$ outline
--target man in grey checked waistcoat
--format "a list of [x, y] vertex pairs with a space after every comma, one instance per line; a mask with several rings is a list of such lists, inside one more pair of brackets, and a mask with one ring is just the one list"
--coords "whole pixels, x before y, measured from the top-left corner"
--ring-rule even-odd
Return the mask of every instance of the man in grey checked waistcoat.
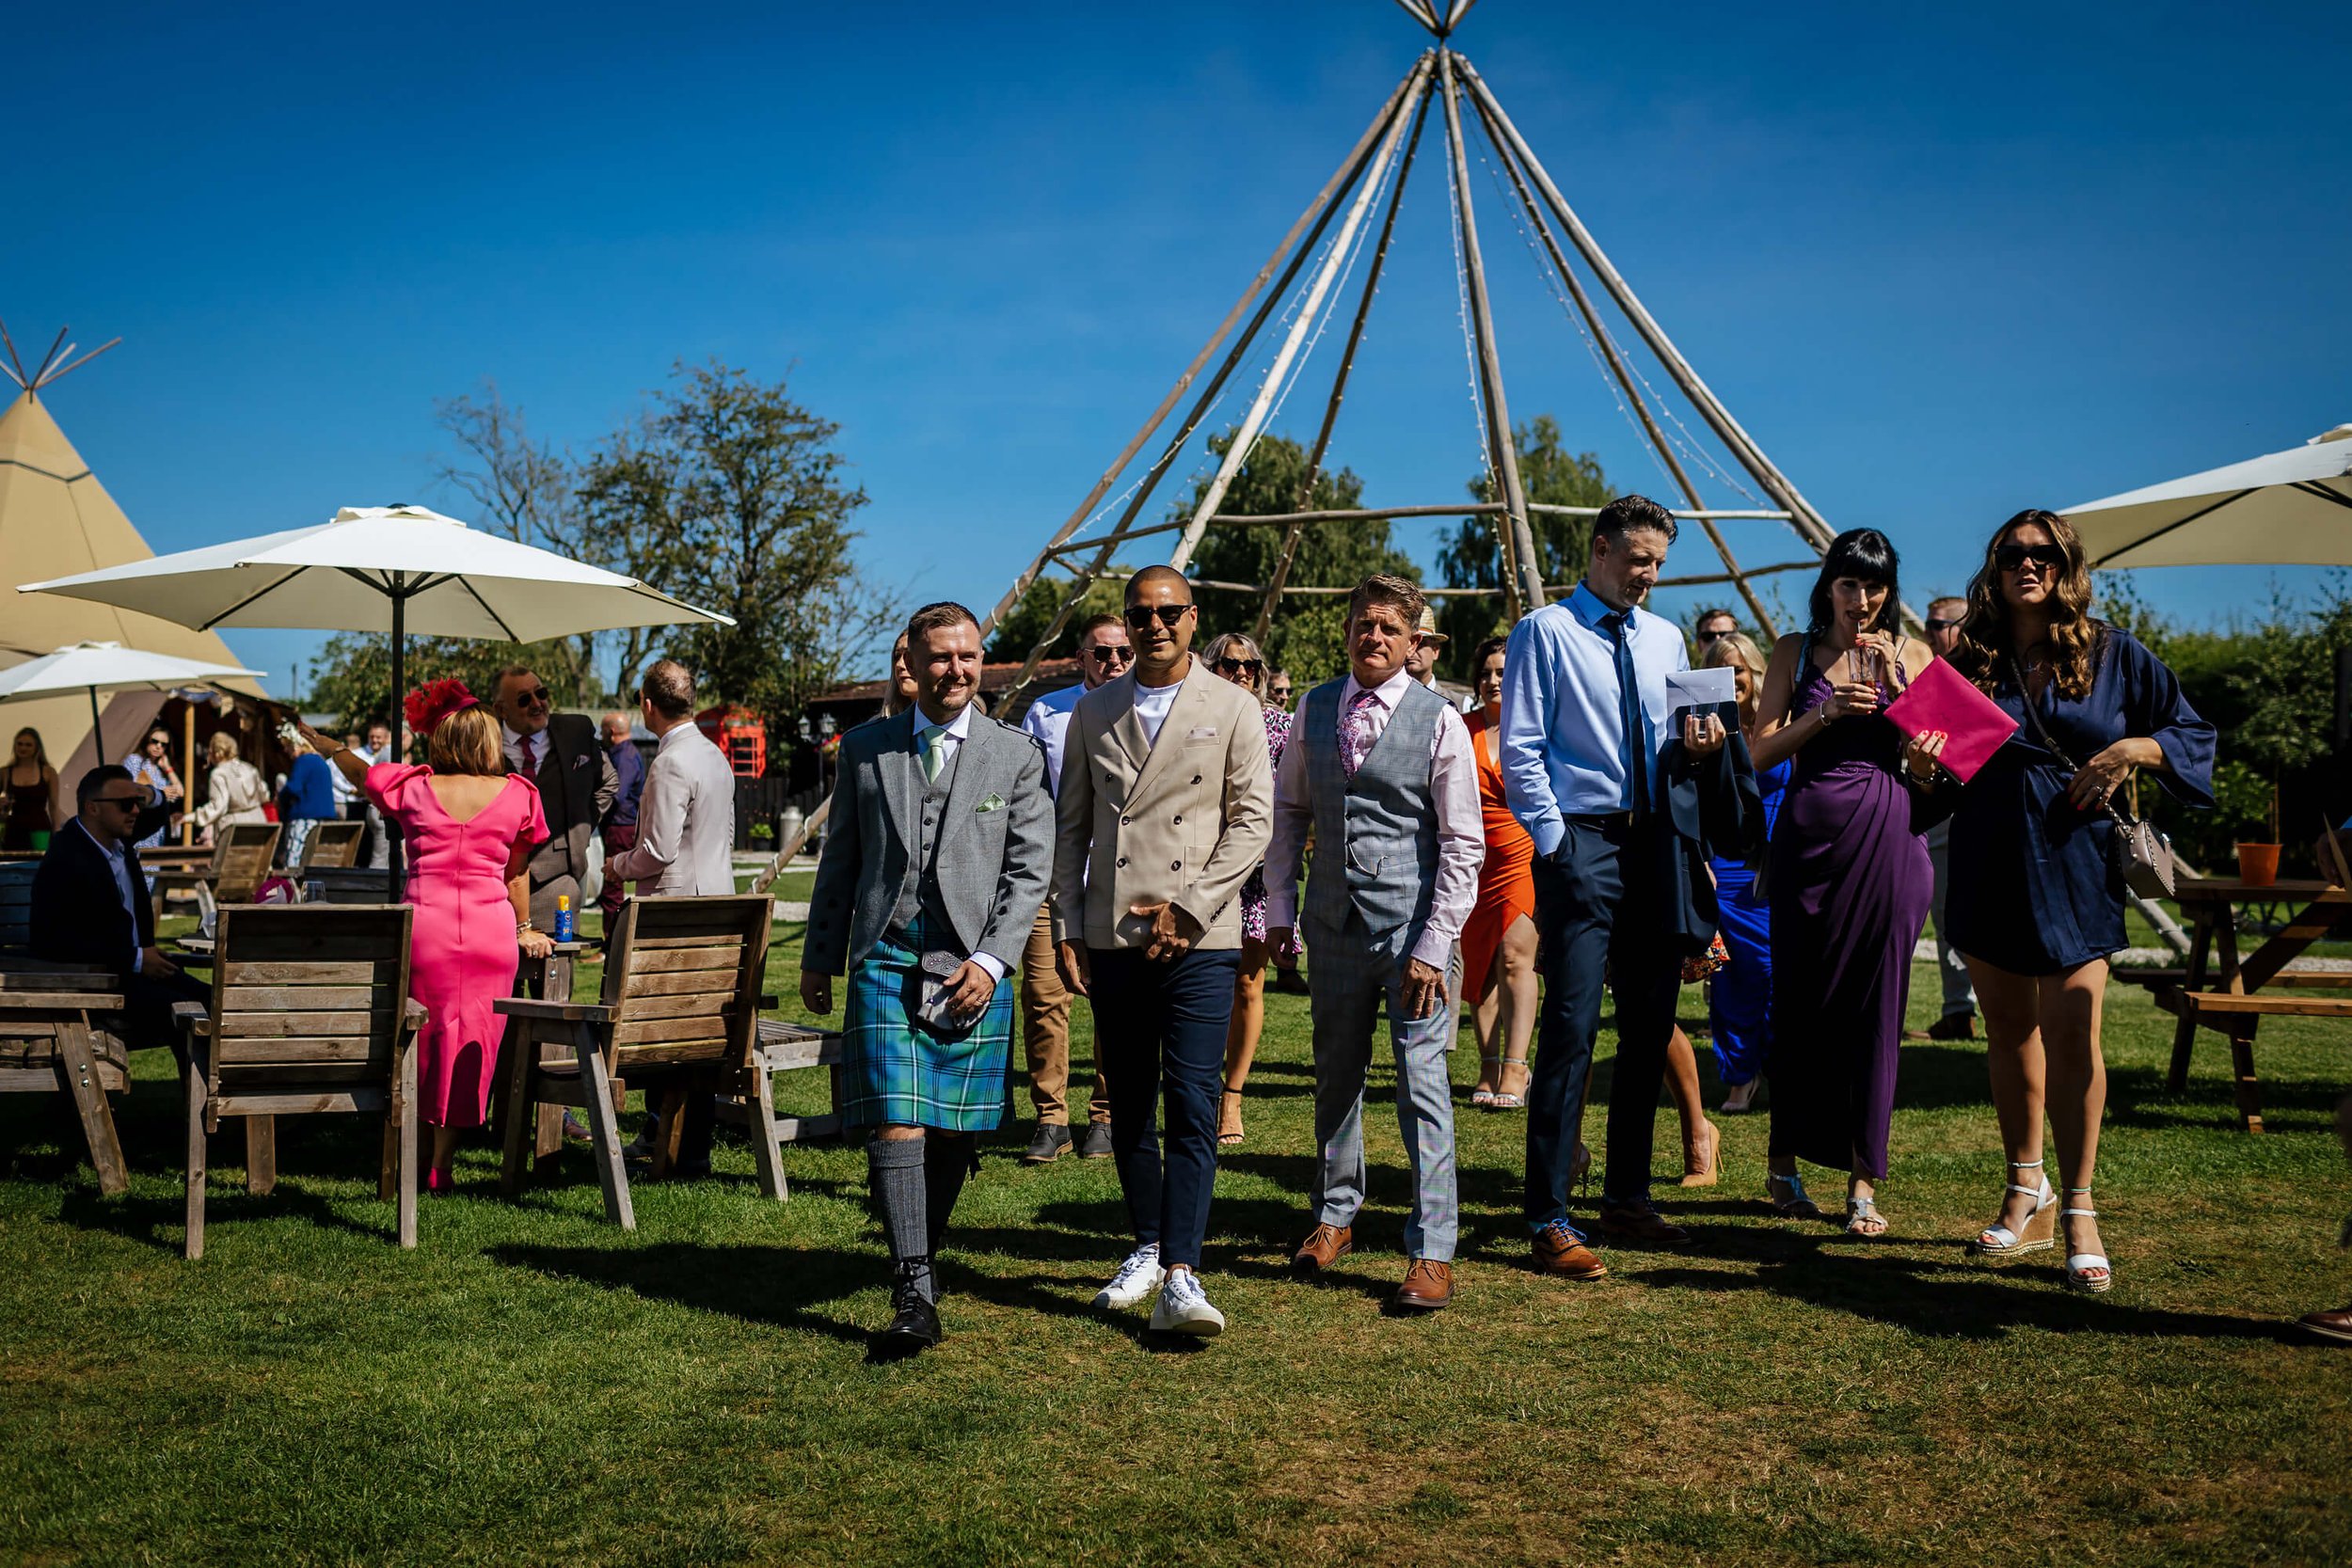
[[1447, 1049], [1455, 1025], [1446, 980], [1461, 927], [1474, 904], [1485, 845], [1471, 740], [1457, 711], [1411, 674], [1406, 663], [1425, 602], [1418, 585], [1400, 578], [1375, 575], [1357, 586], [1349, 604], [1350, 674], [1306, 695], [1277, 772], [1273, 828], [1266, 863], [1269, 941], [1279, 951], [1300, 913], [1296, 885], [1310, 828], [1316, 846], [1303, 909], [1311, 1003], [1319, 1155], [1312, 1229], [1293, 1259], [1301, 1277], [1319, 1277], [1349, 1252], [1367, 1185], [1361, 1116], [1374, 1025], [1385, 999], [1397, 1069], [1397, 1115], [1413, 1178], [1413, 1208], [1404, 1234], [1410, 1263], [1392, 1305], [1424, 1313], [1449, 1305], [1459, 1214]]

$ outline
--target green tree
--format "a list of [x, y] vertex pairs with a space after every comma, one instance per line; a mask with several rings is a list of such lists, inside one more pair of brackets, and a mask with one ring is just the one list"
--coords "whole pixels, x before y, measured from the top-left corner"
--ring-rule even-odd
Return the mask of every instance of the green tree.
[[[1451, 639], [1440, 669], [1453, 678], [1468, 680], [1470, 659], [1478, 641], [1507, 630], [1499, 515], [1476, 515], [1461, 518], [1437, 554], [1439, 575], [1448, 586], [1499, 590], [1490, 596], [1463, 596], [1441, 600], [1440, 624]], [[1513, 439], [1527, 500], [1538, 504], [1599, 507], [1616, 496], [1593, 451], [1571, 455], [1565, 450], [1557, 420], [1547, 413], [1514, 427]], [[1590, 517], [1534, 513], [1529, 520], [1538, 554], [1537, 570], [1548, 590], [1578, 582], [1588, 564], [1592, 531]], [[1469, 481], [1469, 494], [1482, 504], [1502, 499], [1497, 477], [1483, 472]]]
[[[991, 662], [1023, 660], [1052, 623], [1074, 579], [1046, 574], [1035, 580], [1016, 607], [993, 631], [984, 656]], [[1118, 613], [1123, 606], [1123, 580], [1104, 578], [1092, 582], [1045, 656], [1049, 658], [1072, 657], [1075, 652], [1077, 628], [1097, 612]], [[988, 605], [972, 605], [976, 612], [985, 614]]]
[[[1307, 469], [1305, 448], [1289, 437], [1262, 436], [1217, 509], [1223, 514], [1246, 515], [1361, 507], [1362, 480], [1351, 470], [1323, 467], [1302, 507], [1301, 499]], [[1421, 580], [1421, 568], [1391, 543], [1390, 524], [1385, 520], [1322, 523], [1305, 528], [1286, 584], [1300, 586], [1350, 586], [1373, 573], [1389, 573]], [[1289, 669], [1299, 689], [1345, 671], [1345, 599], [1338, 594], [1286, 594], [1263, 645], [1271, 667]], [[1203, 536], [1189, 569], [1194, 578], [1263, 585], [1271, 579], [1286, 530], [1212, 526]], [[1221, 631], [1252, 631], [1263, 602], [1263, 594], [1214, 589], [1200, 589], [1201, 643]], [[1170, 516], [1189, 516], [1206, 492], [1208, 481], [1202, 478]], [[1232, 431], [1210, 436], [1209, 449], [1220, 458], [1231, 448]]]

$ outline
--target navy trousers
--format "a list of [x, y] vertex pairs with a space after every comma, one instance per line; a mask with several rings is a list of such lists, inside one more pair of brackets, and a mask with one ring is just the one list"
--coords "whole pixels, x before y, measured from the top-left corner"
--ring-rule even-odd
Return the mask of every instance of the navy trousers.
[[[1618, 1043], [1608, 1114], [1603, 1198], [1629, 1202], [1646, 1197], [1654, 1125], [1680, 986], [1681, 957], [1667, 934], [1669, 920], [1647, 868], [1658, 863], [1650, 834], [1670, 829], [1607, 819], [1569, 817], [1561, 847], [1533, 866], [1545, 993], [1530, 1088], [1524, 1214], [1532, 1232], [1566, 1216], [1571, 1160], [1578, 1141], [1605, 982], [1615, 994]], [[1639, 868], [1630, 885], [1624, 872], [1628, 866]]]
[[[1142, 948], [1089, 949], [1091, 1008], [1097, 1022], [1096, 1054], [1109, 1090], [1113, 1152], [1137, 1245], [1159, 1243], [1162, 1265], [1199, 1267], [1216, 1172], [1217, 1112], [1227, 1033], [1239, 959], [1237, 950], [1192, 951], [1171, 962], [1148, 959]], [[1168, 1146], [1163, 1158], [1157, 1123], [1164, 1098]]]

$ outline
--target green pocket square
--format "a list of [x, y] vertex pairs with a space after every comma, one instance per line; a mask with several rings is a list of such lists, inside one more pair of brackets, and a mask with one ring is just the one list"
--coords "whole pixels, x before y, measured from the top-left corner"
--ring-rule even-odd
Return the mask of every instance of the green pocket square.
[[974, 807], [976, 813], [986, 813], [1001, 809], [1007, 804], [1000, 795], [991, 793]]

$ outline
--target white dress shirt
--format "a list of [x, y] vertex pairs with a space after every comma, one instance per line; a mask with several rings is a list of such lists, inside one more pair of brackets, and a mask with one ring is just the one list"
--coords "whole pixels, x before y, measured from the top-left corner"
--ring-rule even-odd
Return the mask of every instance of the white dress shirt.
[[1021, 730], [1040, 741], [1043, 747], [1049, 793], [1057, 791], [1067, 733], [1073, 712], [1079, 699], [1089, 689], [1084, 682], [1037, 697], [1024, 715]]
[[[1476, 902], [1478, 876], [1486, 853], [1473, 746], [1461, 716], [1448, 704], [1439, 714], [1432, 747], [1431, 787], [1437, 816], [1438, 861], [1428, 920], [1410, 956], [1442, 971], [1449, 967], [1457, 938]], [[1295, 728], [1276, 769], [1272, 832], [1265, 865], [1268, 930], [1295, 927], [1298, 876], [1312, 816], [1307, 751], [1311, 738]], [[1372, 692], [1359, 719], [1365, 754], [1379, 738], [1413, 677], [1402, 668]], [[1348, 743], [1348, 714], [1362, 688], [1352, 673], [1343, 683], [1338, 707], [1341, 745]], [[1344, 824], [1331, 824], [1325, 831], [1344, 832]]]
[[134, 949], [131, 961], [131, 974], [138, 974], [144, 954], [137, 942], [137, 895], [128, 868], [127, 856], [120, 842], [117, 841], [111, 847], [99, 841], [78, 816], [72, 821], [107, 858], [111, 874], [124, 910], [131, 918], [134, 936]]
[[731, 860], [735, 825], [735, 776], [723, 752], [689, 719], [663, 733], [646, 774], [639, 809], [638, 834], [631, 847], [609, 859], [605, 876], [653, 886], [642, 890], [659, 895], [731, 895], [736, 890]]
[[[501, 748], [508, 767], [528, 775], [535, 775], [537, 766], [545, 760], [552, 744], [546, 727], [527, 738], [501, 721]], [[526, 740], [532, 749], [526, 751]]]
[[[951, 770], [961, 746], [969, 732], [975, 705], [968, 703], [942, 730], [940, 775], [944, 777]], [[909, 710], [912, 744], [919, 765], [923, 750], [923, 738], [926, 731], [938, 726], [924, 713], [919, 704]], [[971, 960], [978, 964], [991, 974], [993, 980], [1001, 984], [1007, 973], [1005, 966], [993, 955], [980, 952], [970, 955]], [[1064, 714], [1065, 729], [1068, 716]]]
[[[1550, 858], [1565, 837], [1565, 816], [1605, 815], [1626, 809], [1629, 785], [1614, 641], [1602, 620], [1615, 611], [1581, 582], [1569, 595], [1524, 616], [1509, 634], [1497, 752], [1509, 808], [1534, 838], [1537, 853]], [[1688, 652], [1677, 626], [1636, 608], [1626, 629], [1638, 691], [1648, 784], [1654, 793], [1660, 784], [1660, 752], [1671, 734], [1666, 676], [1688, 668]]]

